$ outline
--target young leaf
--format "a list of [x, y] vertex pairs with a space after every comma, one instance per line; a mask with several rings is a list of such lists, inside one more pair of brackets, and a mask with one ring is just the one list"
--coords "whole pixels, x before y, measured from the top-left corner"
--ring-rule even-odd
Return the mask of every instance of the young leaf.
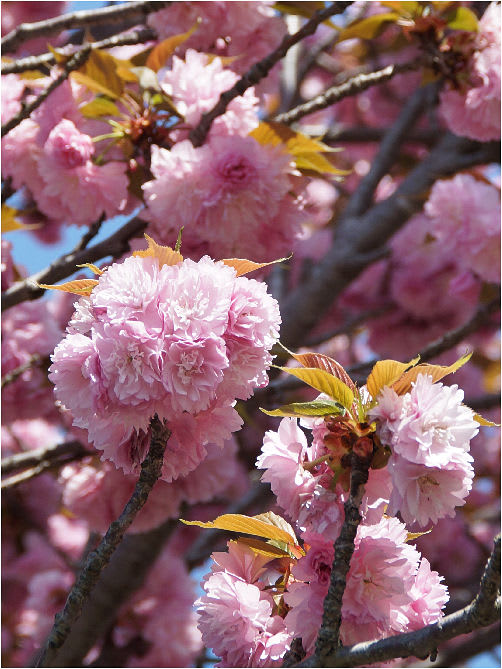
[[481, 426], [496, 427], [500, 427], [500, 424], [498, 424], [489, 420], [484, 418], [484, 417], [477, 413], [475, 413], [473, 417], [475, 421], [479, 423]]
[[447, 375], [455, 372], [467, 362], [473, 353], [467, 353], [451, 365], [446, 366], [427, 364], [421, 364], [407, 371], [392, 387], [398, 395], [404, 394], [410, 390], [412, 382], [416, 381], [417, 377], [421, 374], [432, 376], [433, 384]]
[[350, 388], [336, 377], [322, 369], [314, 368], [300, 368], [278, 367], [278, 369], [295, 376], [314, 388], [327, 395], [344, 406], [346, 409], [350, 409], [354, 400], [354, 394]]
[[407, 535], [406, 542], [413, 541], [422, 536], [429, 534], [432, 530], [432, 528], [428, 530], [423, 532], [417, 532], [415, 533], [407, 532]]
[[95, 265], [91, 263], [85, 263], [83, 264], [78, 264], [77, 267], [82, 268], [87, 268], [91, 270], [95, 275], [102, 275], [104, 272], [104, 270], [99, 268]]
[[471, 9], [461, 6], [456, 6], [447, 18], [447, 24], [450, 29], [460, 30], [473, 32], [477, 32], [479, 28], [477, 18], [475, 14]]
[[22, 224], [17, 217], [18, 210], [4, 203], [3, 202], [1, 210], [1, 232], [4, 233], [16, 230], [27, 230], [39, 228], [40, 224]]
[[37, 284], [39, 287], [44, 289], [59, 290], [65, 292], [76, 294], [80, 296], [89, 296], [95, 286], [99, 283], [98, 280], [88, 279], [83, 279], [81, 280], [75, 280], [58, 285]]
[[344, 407], [340, 404], [334, 401], [330, 402], [325, 400], [313, 400], [315, 401], [300, 403], [293, 403], [281, 406], [277, 409], [270, 411], [260, 408], [262, 412], [270, 416], [279, 417], [287, 417], [318, 416], [332, 415], [344, 413]]
[[177, 47], [184, 43], [199, 27], [199, 23], [197, 21], [189, 30], [184, 33], [172, 36], [162, 41], [153, 48], [146, 59], [146, 66], [156, 72], [166, 65], [167, 61], [173, 54]]
[[256, 553], [268, 557], [272, 559], [284, 557], [290, 557], [290, 554], [286, 551], [262, 540], [246, 537], [240, 537], [237, 541], [237, 543], [246, 545]]
[[96, 97], [94, 100], [84, 105], [79, 109], [83, 116], [87, 118], [97, 118], [103, 116], [119, 116], [120, 112], [116, 104], [104, 97]]
[[313, 367], [322, 369], [335, 376], [348, 386], [353, 390], [355, 389], [355, 385], [350, 377], [341, 364], [334, 359], [323, 354], [313, 352], [309, 352], [302, 354], [296, 354], [288, 351], [293, 358], [305, 367]]
[[80, 70], [70, 73], [75, 80], [84, 85], [92, 91], [104, 94], [113, 99], [119, 98], [122, 94], [124, 90], [124, 82], [117, 72], [117, 68], [119, 65], [123, 67], [127, 62], [118, 60], [105, 51], [97, 49], [93, 49], [89, 57]]
[[411, 367], [417, 364], [420, 358], [418, 357], [407, 363], [403, 363], [393, 360], [382, 360], [377, 362], [374, 366], [368, 378], [366, 383], [368, 391], [375, 400], [384, 386], [391, 386], [400, 379], [403, 374]]
[[226, 265], [235, 269], [237, 276], [241, 276], [261, 268], [267, 266], [285, 261], [291, 259], [291, 254], [289, 257], [281, 258], [270, 262], [262, 263], [258, 263], [245, 259], [231, 258], [233, 259], [222, 259], [221, 261]]
[[158, 259], [160, 267], [167, 265], [169, 266], [176, 265], [183, 261], [183, 256], [178, 252], [173, 250], [171, 247], [158, 245], [152, 238], [145, 234], [145, 238], [148, 244], [148, 248], [145, 250], [135, 251], [132, 255], [136, 257], [153, 257]]
[[396, 23], [400, 16], [397, 12], [389, 12], [376, 14], [356, 21], [348, 26], [339, 33], [338, 42], [354, 38], [371, 39], [378, 36], [390, 23]]
[[213, 528], [231, 531], [258, 536], [264, 538], [283, 541], [289, 544], [296, 543], [294, 536], [282, 529], [267, 522], [251, 517], [239, 514], [224, 514], [219, 516], [213, 521], [204, 522], [200, 521], [189, 521], [180, 519], [184, 524], [191, 525], [195, 525], [206, 528]]

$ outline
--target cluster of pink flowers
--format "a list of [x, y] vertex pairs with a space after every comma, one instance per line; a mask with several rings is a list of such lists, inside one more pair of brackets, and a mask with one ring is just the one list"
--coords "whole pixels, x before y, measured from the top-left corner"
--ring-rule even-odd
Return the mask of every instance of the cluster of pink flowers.
[[451, 88], [441, 93], [440, 111], [447, 126], [456, 134], [483, 141], [500, 139], [501, 129], [501, 14], [500, 5], [493, 1], [488, 7], [479, 23], [479, 32], [476, 36], [475, 49], [467, 65], [469, 81], [459, 90]]
[[133, 256], [110, 266], [102, 275], [89, 297], [80, 298], [66, 336], [55, 349], [50, 373], [57, 399], [72, 412], [74, 425], [87, 430], [90, 439], [103, 455], [127, 472], [136, 472], [149, 446], [149, 423], [154, 414], [167, 421], [172, 434], [168, 442], [162, 477], [168, 482], [195, 469], [207, 454], [206, 444], [221, 445], [242, 423], [233, 406], [237, 398], [247, 399], [256, 388], [267, 384], [266, 370], [273, 359], [269, 351], [277, 339], [280, 319], [277, 302], [267, 293], [265, 284], [237, 275], [233, 268], [204, 256], [198, 263], [188, 259], [175, 265], [159, 265], [157, 258]]
[[[185, 130], [177, 130], [172, 133], [177, 142], [170, 150], [154, 145], [151, 151], [151, 169], [154, 179], [142, 185], [147, 210], [140, 215], [147, 220], [158, 239], [167, 244], [174, 243], [178, 230], [184, 225], [184, 247], [192, 257], [200, 257], [207, 253], [213, 257], [246, 256], [262, 261], [268, 261], [290, 252], [294, 240], [306, 219], [301, 198], [292, 195], [298, 175], [292, 157], [282, 146], [262, 145], [249, 134], [259, 123], [257, 101], [253, 89], [248, 89], [245, 94], [232, 100], [224, 114], [216, 119], [203, 146], [194, 149]], [[159, 71], [159, 83], [173, 101], [189, 127], [195, 126], [203, 113], [213, 108], [222, 92], [231, 88], [238, 78], [233, 71], [223, 68], [219, 57], [210, 62], [207, 56], [188, 49], [184, 61], [174, 56], [172, 66]]]

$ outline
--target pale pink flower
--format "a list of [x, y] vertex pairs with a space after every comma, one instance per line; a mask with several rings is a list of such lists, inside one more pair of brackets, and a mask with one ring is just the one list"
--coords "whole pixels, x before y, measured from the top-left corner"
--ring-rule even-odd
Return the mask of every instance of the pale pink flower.
[[27, 83], [16, 74], [2, 75], [1, 117], [3, 125], [19, 112], [21, 108], [21, 99]]
[[426, 527], [430, 522], [435, 523], [441, 518], [446, 516], [453, 517], [457, 506], [464, 505], [472, 484], [474, 473], [472, 466], [472, 459], [467, 452], [459, 450], [447, 465], [435, 466], [429, 466], [422, 464], [418, 464], [398, 455], [392, 455], [388, 463], [388, 467], [392, 477], [393, 487], [387, 511], [391, 516], [399, 512], [404, 522], [408, 524], [418, 523], [419, 527]]
[[157, 237], [164, 243], [173, 243], [181, 227], [185, 225], [183, 243], [193, 256], [208, 253], [215, 257], [250, 257], [258, 261], [274, 260], [290, 250], [304, 217], [299, 204], [291, 194], [292, 186], [289, 175], [293, 172], [292, 157], [278, 147], [262, 146], [252, 137], [213, 137], [208, 144], [195, 149], [188, 140], [178, 143], [169, 151], [163, 148], [152, 147], [151, 169], [155, 179], [142, 185], [148, 210], [145, 216], [149, 219]]
[[[5, 1], [2, 6], [1, 21], [1, 34], [3, 36], [12, 31], [22, 23], [30, 23], [42, 21], [56, 16], [64, 12], [68, 2], [52, 0], [41, 3], [37, 1], [29, 0], [24, 2], [10, 1]], [[45, 52], [47, 49], [47, 41], [46, 37], [40, 37], [24, 40], [15, 52], [19, 55], [26, 55]]]
[[[195, 602], [199, 618], [199, 626], [204, 644], [222, 659], [220, 666], [232, 667], [239, 666], [272, 666], [286, 651], [291, 637], [286, 632], [283, 620], [278, 616], [272, 616], [274, 604], [272, 596], [255, 585], [225, 571], [218, 571], [206, 577], [204, 584], [205, 594]], [[278, 641], [282, 641], [282, 648], [277, 648]]]
[[497, 188], [466, 174], [458, 174], [453, 179], [437, 181], [434, 185], [424, 209], [430, 221], [430, 231], [445, 250], [449, 250], [465, 268], [472, 270], [484, 281], [495, 282], [500, 281], [500, 193]]
[[211, 567], [212, 573], [225, 572], [241, 579], [248, 583], [256, 583], [265, 570], [265, 565], [270, 561], [269, 557], [258, 554], [245, 545], [234, 541], [229, 541], [227, 544], [228, 550], [224, 552], [215, 552], [210, 555], [214, 563]]
[[[298, 513], [297, 523], [300, 530], [314, 533], [331, 541], [335, 541], [338, 537], [344, 520], [344, 504], [345, 496], [342, 488], [338, 485], [333, 492], [317, 482], [315, 488], [310, 496], [305, 496], [301, 498], [301, 506]], [[321, 477], [315, 477], [318, 482]], [[331, 482], [332, 475], [328, 477]]]
[[290, 608], [285, 619], [286, 628], [293, 638], [298, 637], [302, 638], [302, 645], [308, 656], [315, 651], [315, 643], [322, 620], [324, 599], [328, 589], [328, 584], [313, 582], [309, 583], [301, 582], [292, 582], [284, 596], [284, 600]]
[[[382, 416], [378, 404], [369, 414], [371, 418], [379, 418], [382, 426], [379, 430], [381, 438], [392, 448], [393, 452], [412, 462], [433, 467], [440, 467], [448, 464], [452, 458], [469, 450], [469, 442], [478, 433], [479, 425], [474, 419], [472, 410], [462, 404], [464, 393], [456, 385], [444, 387], [442, 383], [434, 384], [431, 376], [419, 374], [410, 392], [399, 397], [391, 388], [383, 391], [384, 404]], [[395, 410], [388, 407], [391, 402], [395, 402]]]
[[[232, 70], [224, 68], [219, 58], [210, 59], [208, 55], [188, 48], [184, 61], [174, 55], [171, 67], [160, 69], [158, 76], [160, 85], [173, 102], [175, 107], [183, 116], [185, 122], [190, 126], [195, 127], [203, 114], [213, 108], [218, 101], [220, 94], [231, 88], [239, 78]], [[221, 135], [246, 135], [258, 125], [257, 99], [252, 88], [248, 88], [243, 95], [233, 99], [222, 116], [218, 117], [211, 126], [210, 136]]]
[[479, 32], [476, 36], [475, 50], [468, 63], [469, 83], [459, 91], [452, 88], [443, 91], [440, 96], [440, 112], [446, 124], [455, 134], [482, 141], [500, 139], [501, 101], [501, 37], [501, 20], [500, 5], [492, 1], [479, 22]]
[[411, 605], [411, 611], [409, 612], [410, 620], [408, 626], [409, 630], [418, 629], [435, 622], [444, 615], [442, 611], [449, 598], [448, 588], [440, 582], [445, 579], [435, 571], [432, 571], [428, 560], [423, 556], [415, 578], [415, 582], [410, 593], [413, 601]]
[[65, 515], [61, 513], [56, 513], [47, 518], [47, 525], [48, 535], [53, 546], [76, 561], [80, 560], [89, 537], [89, 529], [86, 521], [81, 518], [69, 518]]

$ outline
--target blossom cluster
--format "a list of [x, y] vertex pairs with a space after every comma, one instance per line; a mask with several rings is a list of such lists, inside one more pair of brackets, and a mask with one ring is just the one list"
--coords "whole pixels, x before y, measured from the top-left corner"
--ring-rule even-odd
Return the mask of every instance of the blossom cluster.
[[[445, 386], [426, 373], [417, 374], [408, 391], [399, 393], [391, 386], [384, 384], [374, 399], [364, 387], [359, 399], [367, 408], [358, 438], [353, 436], [355, 428], [343, 413], [322, 417], [298, 419], [283, 417], [277, 431], [267, 431], [256, 466], [264, 470], [262, 481], [270, 483], [278, 505], [296, 528], [303, 545], [303, 553], [275, 558], [245, 543], [229, 542], [229, 554], [214, 554], [212, 572], [204, 581], [205, 595], [198, 600], [199, 624], [205, 643], [221, 656], [223, 666], [275, 666], [282, 653], [274, 645], [280, 641], [284, 655], [292, 638], [301, 638], [305, 654], [312, 655], [322, 618], [324, 599], [328, 591], [336, 543], [345, 519], [344, 504], [348, 498], [348, 459], [351, 450], [375, 454], [374, 447], [383, 459], [371, 469], [359, 510], [361, 515], [343, 597], [341, 635], [342, 644], [348, 645], [417, 629], [439, 619], [449, 595], [443, 579], [410, 541], [409, 528], [424, 528], [444, 517], [453, 517], [455, 508], [465, 503], [474, 474], [468, 445], [479, 429], [472, 410], [462, 404], [463, 392], [456, 386]], [[229, 620], [222, 629], [221, 620]], [[306, 430], [312, 431], [308, 440]]]
[[173, 265], [160, 264], [156, 257], [133, 256], [106, 268], [89, 296], [80, 298], [66, 335], [53, 352], [50, 374], [58, 400], [72, 413], [74, 425], [87, 430], [91, 443], [126, 473], [136, 472], [148, 449], [150, 419], [156, 414], [168, 423], [171, 434], [167, 446], [162, 477], [169, 482], [194, 470], [207, 454], [207, 443], [221, 445], [242, 423], [234, 407], [236, 399], [247, 399], [256, 387], [265, 386], [268, 380], [266, 371], [272, 360], [270, 350], [277, 339], [280, 320], [277, 302], [268, 294], [264, 284], [237, 274], [235, 269], [205, 256], [198, 263], [188, 259]]

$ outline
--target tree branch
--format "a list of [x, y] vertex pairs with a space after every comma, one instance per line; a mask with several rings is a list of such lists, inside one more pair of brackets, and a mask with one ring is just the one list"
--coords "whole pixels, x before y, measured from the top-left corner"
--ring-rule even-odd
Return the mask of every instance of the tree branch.
[[[37, 283], [53, 284], [69, 276], [77, 271], [76, 265], [94, 262], [108, 256], [116, 257], [120, 256], [129, 250], [129, 240], [138, 235], [146, 228], [147, 223], [138, 218], [134, 218], [108, 238], [93, 246], [77, 252], [73, 251], [59, 258], [48, 267], [33, 275], [21, 281], [16, 282], [2, 294], [2, 311], [26, 300], [38, 299], [44, 294], [45, 290], [38, 287]], [[84, 238], [89, 234], [85, 233]]]
[[78, 441], [73, 440], [59, 444], [21, 452], [1, 459], [1, 471], [2, 475], [8, 474], [14, 471], [31, 467], [37, 466], [44, 462], [53, 463], [62, 459], [66, 459], [76, 457], [83, 457], [86, 455], [94, 455], [89, 451]]
[[14, 51], [25, 41], [37, 37], [59, 33], [66, 30], [99, 24], [101, 25], [133, 18], [143, 18], [150, 13], [158, 11], [170, 5], [172, 1], [160, 0], [138, 0], [138, 1], [89, 10], [84, 10], [61, 15], [57, 17], [34, 23], [22, 23], [9, 33], [1, 41], [3, 54]]
[[498, 161], [500, 154], [500, 145], [494, 142], [482, 144], [447, 134], [422, 162], [415, 167], [389, 198], [376, 204], [364, 215], [342, 219], [335, 228], [332, 245], [329, 251], [315, 267], [310, 278], [290, 293], [281, 310], [282, 318], [281, 339], [288, 348], [294, 348], [303, 344], [306, 334], [320, 319], [336, 298], [373, 260], [377, 252], [398, 229], [420, 208], [427, 197], [428, 188], [438, 179], [475, 165]]
[[315, 655], [295, 666], [301, 667], [317, 667], [321, 666], [338, 667], [354, 667], [386, 661], [397, 658], [418, 657], [423, 659], [434, 653], [440, 643], [496, 622], [500, 616], [500, 534], [495, 539], [493, 551], [487, 563], [476, 598], [467, 606], [417, 631], [401, 634], [376, 641], [360, 643], [352, 646], [335, 649], [333, 653], [325, 658], [325, 664], [317, 664]]
[[214, 119], [224, 114], [229, 103], [235, 98], [244, 93], [247, 89], [256, 84], [268, 75], [273, 66], [283, 58], [291, 47], [315, 32], [319, 24], [332, 16], [343, 12], [352, 2], [332, 2], [330, 5], [319, 10], [308, 20], [300, 30], [293, 34], [285, 36], [278, 47], [267, 56], [253, 65], [232, 88], [222, 93], [216, 105], [209, 111], [202, 116], [197, 126], [190, 131], [189, 138], [195, 147], [201, 146], [204, 142]]
[[92, 50], [90, 46], [86, 46], [79, 51], [73, 56], [62, 66], [63, 72], [55, 79], [29, 104], [24, 104], [19, 112], [15, 115], [1, 127], [1, 138], [9, 132], [16, 127], [43, 103], [47, 99], [51, 92], [61, 85], [68, 77], [70, 73], [83, 65], [88, 58]]
[[[77, 51], [69, 52], [68, 56], [73, 55], [85, 48], [89, 47], [93, 50], [110, 48], [121, 46], [138, 44], [157, 39], [155, 31], [148, 27], [139, 29], [134, 31], [128, 30], [108, 38], [98, 41], [90, 43], [85, 43], [79, 47]], [[54, 54], [50, 53], [46, 53], [36, 56], [31, 56], [16, 60], [10, 63], [3, 63], [1, 66], [1, 74], [4, 75], [12, 73], [18, 73], [43, 67], [49, 67], [56, 63]], [[61, 53], [65, 54], [65, 49], [61, 49]]]
[[141, 472], [133, 493], [118, 519], [112, 522], [102, 541], [96, 549], [90, 553], [83, 568], [69, 594], [62, 612], [56, 614], [55, 622], [44, 648], [36, 665], [41, 667], [52, 666], [57, 662], [57, 653], [69, 635], [73, 624], [80, 616], [85, 602], [90, 593], [94, 588], [104, 567], [109, 563], [112, 555], [122, 540], [125, 533], [142, 507], [146, 503], [149, 493], [160, 476], [162, 467], [164, 453], [170, 432], [165, 424], [155, 415], [150, 424], [151, 430], [151, 441], [149, 451], [141, 466]]
[[34, 367], [47, 368], [51, 362], [49, 356], [41, 356], [38, 354], [33, 354], [27, 362], [21, 365], [3, 376], [1, 380], [1, 389], [13, 382], [28, 370]]
[[392, 64], [387, 66], [382, 69], [369, 73], [361, 73], [349, 79], [342, 84], [328, 88], [325, 92], [321, 94], [309, 101], [297, 106], [289, 111], [275, 116], [274, 121], [288, 125], [314, 112], [328, 107], [349, 96], [355, 95], [366, 90], [371, 87], [385, 82], [391, 79], [397, 74], [411, 71], [419, 68], [425, 63], [422, 57], [409, 63], [397, 64]]

